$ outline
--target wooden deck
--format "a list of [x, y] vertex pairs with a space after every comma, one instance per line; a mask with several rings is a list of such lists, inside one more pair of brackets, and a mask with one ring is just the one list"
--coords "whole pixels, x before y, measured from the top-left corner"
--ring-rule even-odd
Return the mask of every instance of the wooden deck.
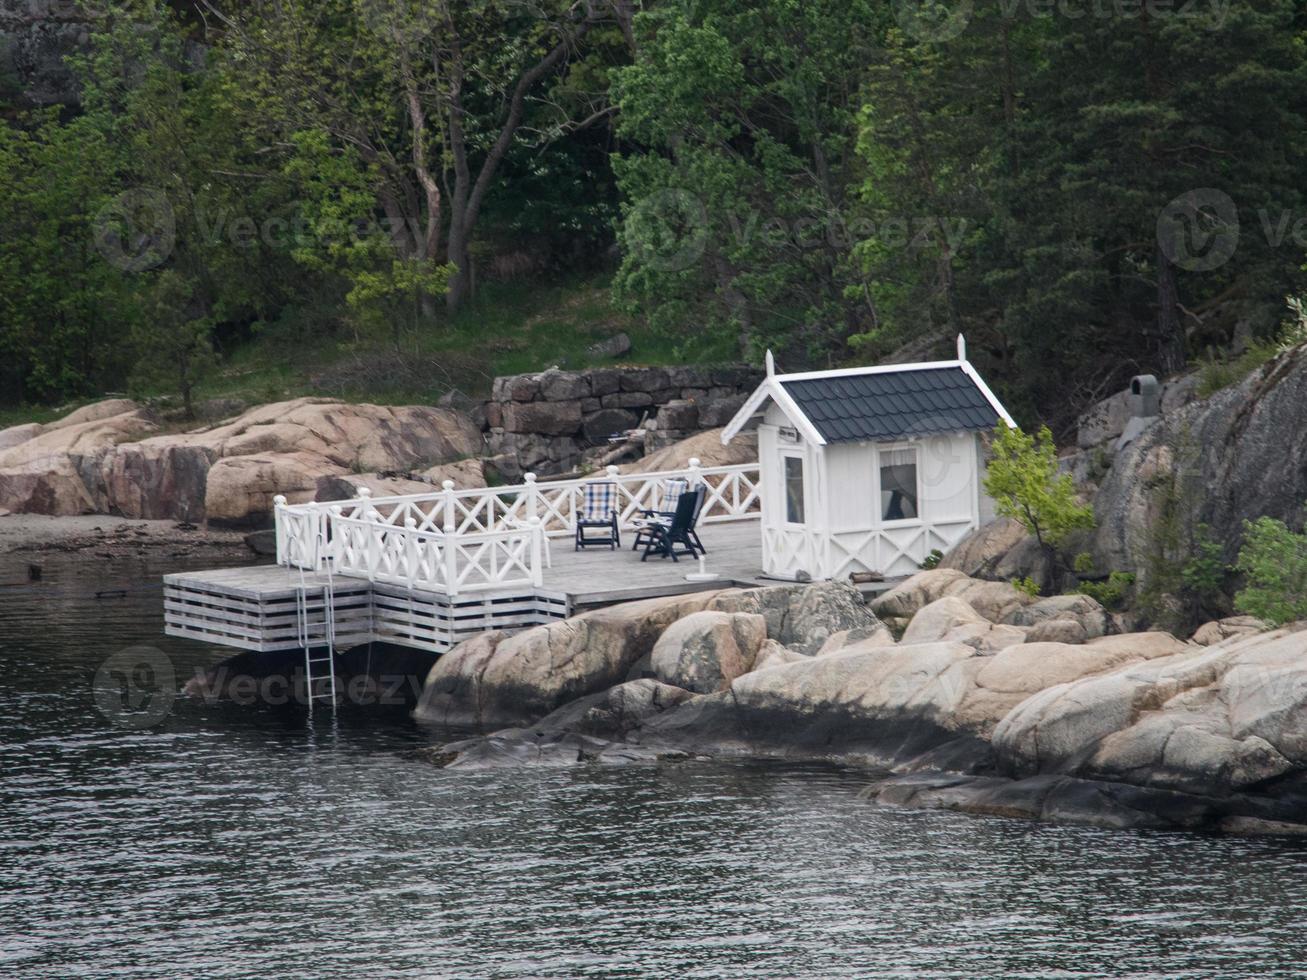
[[324, 645], [332, 633], [339, 648], [380, 640], [440, 653], [470, 636], [490, 630], [523, 628], [563, 618], [585, 609], [627, 601], [760, 583], [761, 544], [759, 524], [749, 521], [704, 527], [701, 535], [710, 554], [708, 570], [721, 575], [717, 581], [688, 582], [685, 575], [698, 571], [698, 561], [653, 559], [643, 563], [630, 546], [618, 551], [596, 549], [576, 553], [571, 538], [550, 541], [551, 565], [546, 569], [542, 588], [524, 586], [497, 592], [470, 592], [454, 596], [368, 581], [356, 577], [267, 565], [181, 573], [164, 576], [165, 631], [172, 635], [260, 652]]
[[[573, 606], [590, 606], [728, 587], [766, 584], [761, 577], [761, 542], [758, 522], [751, 521], [712, 525], [701, 529], [701, 538], [709, 552], [707, 570], [721, 575], [720, 582], [688, 583], [684, 576], [699, 569], [697, 561], [650, 558], [646, 563], [631, 549], [632, 535], [625, 534], [623, 550], [591, 549], [577, 553], [570, 538], [550, 539], [551, 565], [545, 571], [544, 592], [565, 595]], [[253, 566], [171, 574], [165, 577], [168, 585], [216, 589], [233, 596], [257, 600], [293, 599], [301, 587], [316, 592], [333, 583], [337, 590], [360, 579], [271, 565]]]
[[761, 584], [761, 540], [759, 523], [754, 520], [700, 527], [700, 535], [708, 552], [707, 570], [720, 576], [718, 581], [694, 583], [686, 581], [685, 575], [698, 571], [698, 561], [683, 557], [678, 561], [655, 558], [642, 562], [639, 553], [632, 551], [633, 534], [623, 534], [623, 550], [591, 549], [577, 553], [570, 538], [551, 540], [551, 565], [545, 572], [545, 588], [567, 594], [573, 609], [714, 589]]
[[[700, 535], [708, 551], [707, 569], [720, 577], [708, 582], [687, 582], [686, 574], [698, 572], [698, 561], [650, 558], [646, 563], [631, 548], [634, 536], [624, 535], [626, 546], [618, 551], [597, 548], [577, 553], [570, 538], [551, 539], [543, 587], [524, 586], [500, 592], [469, 592], [453, 597], [339, 574], [331, 575], [271, 565], [171, 574], [164, 581], [166, 631], [170, 634], [253, 651], [286, 650], [321, 645], [333, 634], [338, 649], [378, 640], [439, 653], [480, 632], [519, 629], [560, 619], [588, 609], [622, 602], [727, 588], [779, 584], [761, 577], [761, 528], [756, 520], [702, 526]], [[879, 592], [887, 584], [863, 586], [864, 593]]]

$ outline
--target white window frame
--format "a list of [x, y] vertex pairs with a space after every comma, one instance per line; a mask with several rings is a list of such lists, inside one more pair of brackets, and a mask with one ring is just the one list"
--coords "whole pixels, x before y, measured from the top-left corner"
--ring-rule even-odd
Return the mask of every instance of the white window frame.
[[[810, 460], [803, 446], [779, 449], [780, 467], [780, 523], [785, 527], [791, 529], [808, 529], [811, 525], [811, 494], [809, 488], [809, 480]], [[796, 459], [801, 463], [803, 480], [803, 512], [804, 520], [801, 524], [789, 520], [788, 473], [788, 459]]]
[[[922, 482], [921, 449], [921, 442], [906, 442], [908, 443], [877, 444], [874, 456], [873, 474], [874, 496], [874, 512], [880, 528], [897, 528], [926, 525], [926, 520]], [[882, 496], [881, 474], [882, 468], [882, 454], [910, 450], [914, 453], [914, 468], [916, 476], [917, 517], [886, 521], [883, 517], [884, 510]]]

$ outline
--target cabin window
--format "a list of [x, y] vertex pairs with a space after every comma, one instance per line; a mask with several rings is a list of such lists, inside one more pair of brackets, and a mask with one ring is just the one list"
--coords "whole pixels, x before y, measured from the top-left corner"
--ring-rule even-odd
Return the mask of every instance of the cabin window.
[[790, 524], [805, 524], [804, 463], [802, 458], [796, 456], [784, 456], [784, 467], [786, 520]]
[[880, 471], [881, 518], [883, 522], [919, 519], [919, 502], [917, 452], [915, 448], [906, 449], [882, 450], [880, 454]]

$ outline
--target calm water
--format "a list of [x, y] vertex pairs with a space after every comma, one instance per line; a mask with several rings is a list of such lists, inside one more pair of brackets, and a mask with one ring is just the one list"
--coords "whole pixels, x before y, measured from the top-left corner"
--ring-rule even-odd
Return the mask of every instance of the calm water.
[[[641, 768], [460, 774], [434, 769], [411, 755], [431, 737], [400, 717], [306, 715], [180, 702], [157, 728], [116, 731], [96, 709], [91, 684], [98, 664], [122, 646], [150, 642], [168, 651], [183, 676], [220, 653], [161, 637], [157, 567], [140, 560], [95, 563], [46, 555], [44, 582], [22, 584], [26, 559], [0, 558], [0, 975], [20, 977], [470, 977], [1281, 976], [1302, 975], [1307, 957], [1307, 851], [1290, 843], [1104, 832], [875, 807], [857, 799], [861, 778], [841, 772], [702, 764]], [[125, 598], [96, 600], [94, 591], [130, 588]]]

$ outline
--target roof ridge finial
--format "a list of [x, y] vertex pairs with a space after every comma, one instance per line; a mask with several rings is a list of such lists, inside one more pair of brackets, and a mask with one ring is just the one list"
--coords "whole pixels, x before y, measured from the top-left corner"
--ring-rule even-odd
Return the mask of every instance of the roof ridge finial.
[[768, 377], [774, 377], [776, 373], [774, 356], [772, 352], [769, 348], [766, 352], [765, 359], [766, 373]]
[[957, 354], [959, 362], [967, 362], [967, 346], [965, 336], [960, 332], [957, 338]]

